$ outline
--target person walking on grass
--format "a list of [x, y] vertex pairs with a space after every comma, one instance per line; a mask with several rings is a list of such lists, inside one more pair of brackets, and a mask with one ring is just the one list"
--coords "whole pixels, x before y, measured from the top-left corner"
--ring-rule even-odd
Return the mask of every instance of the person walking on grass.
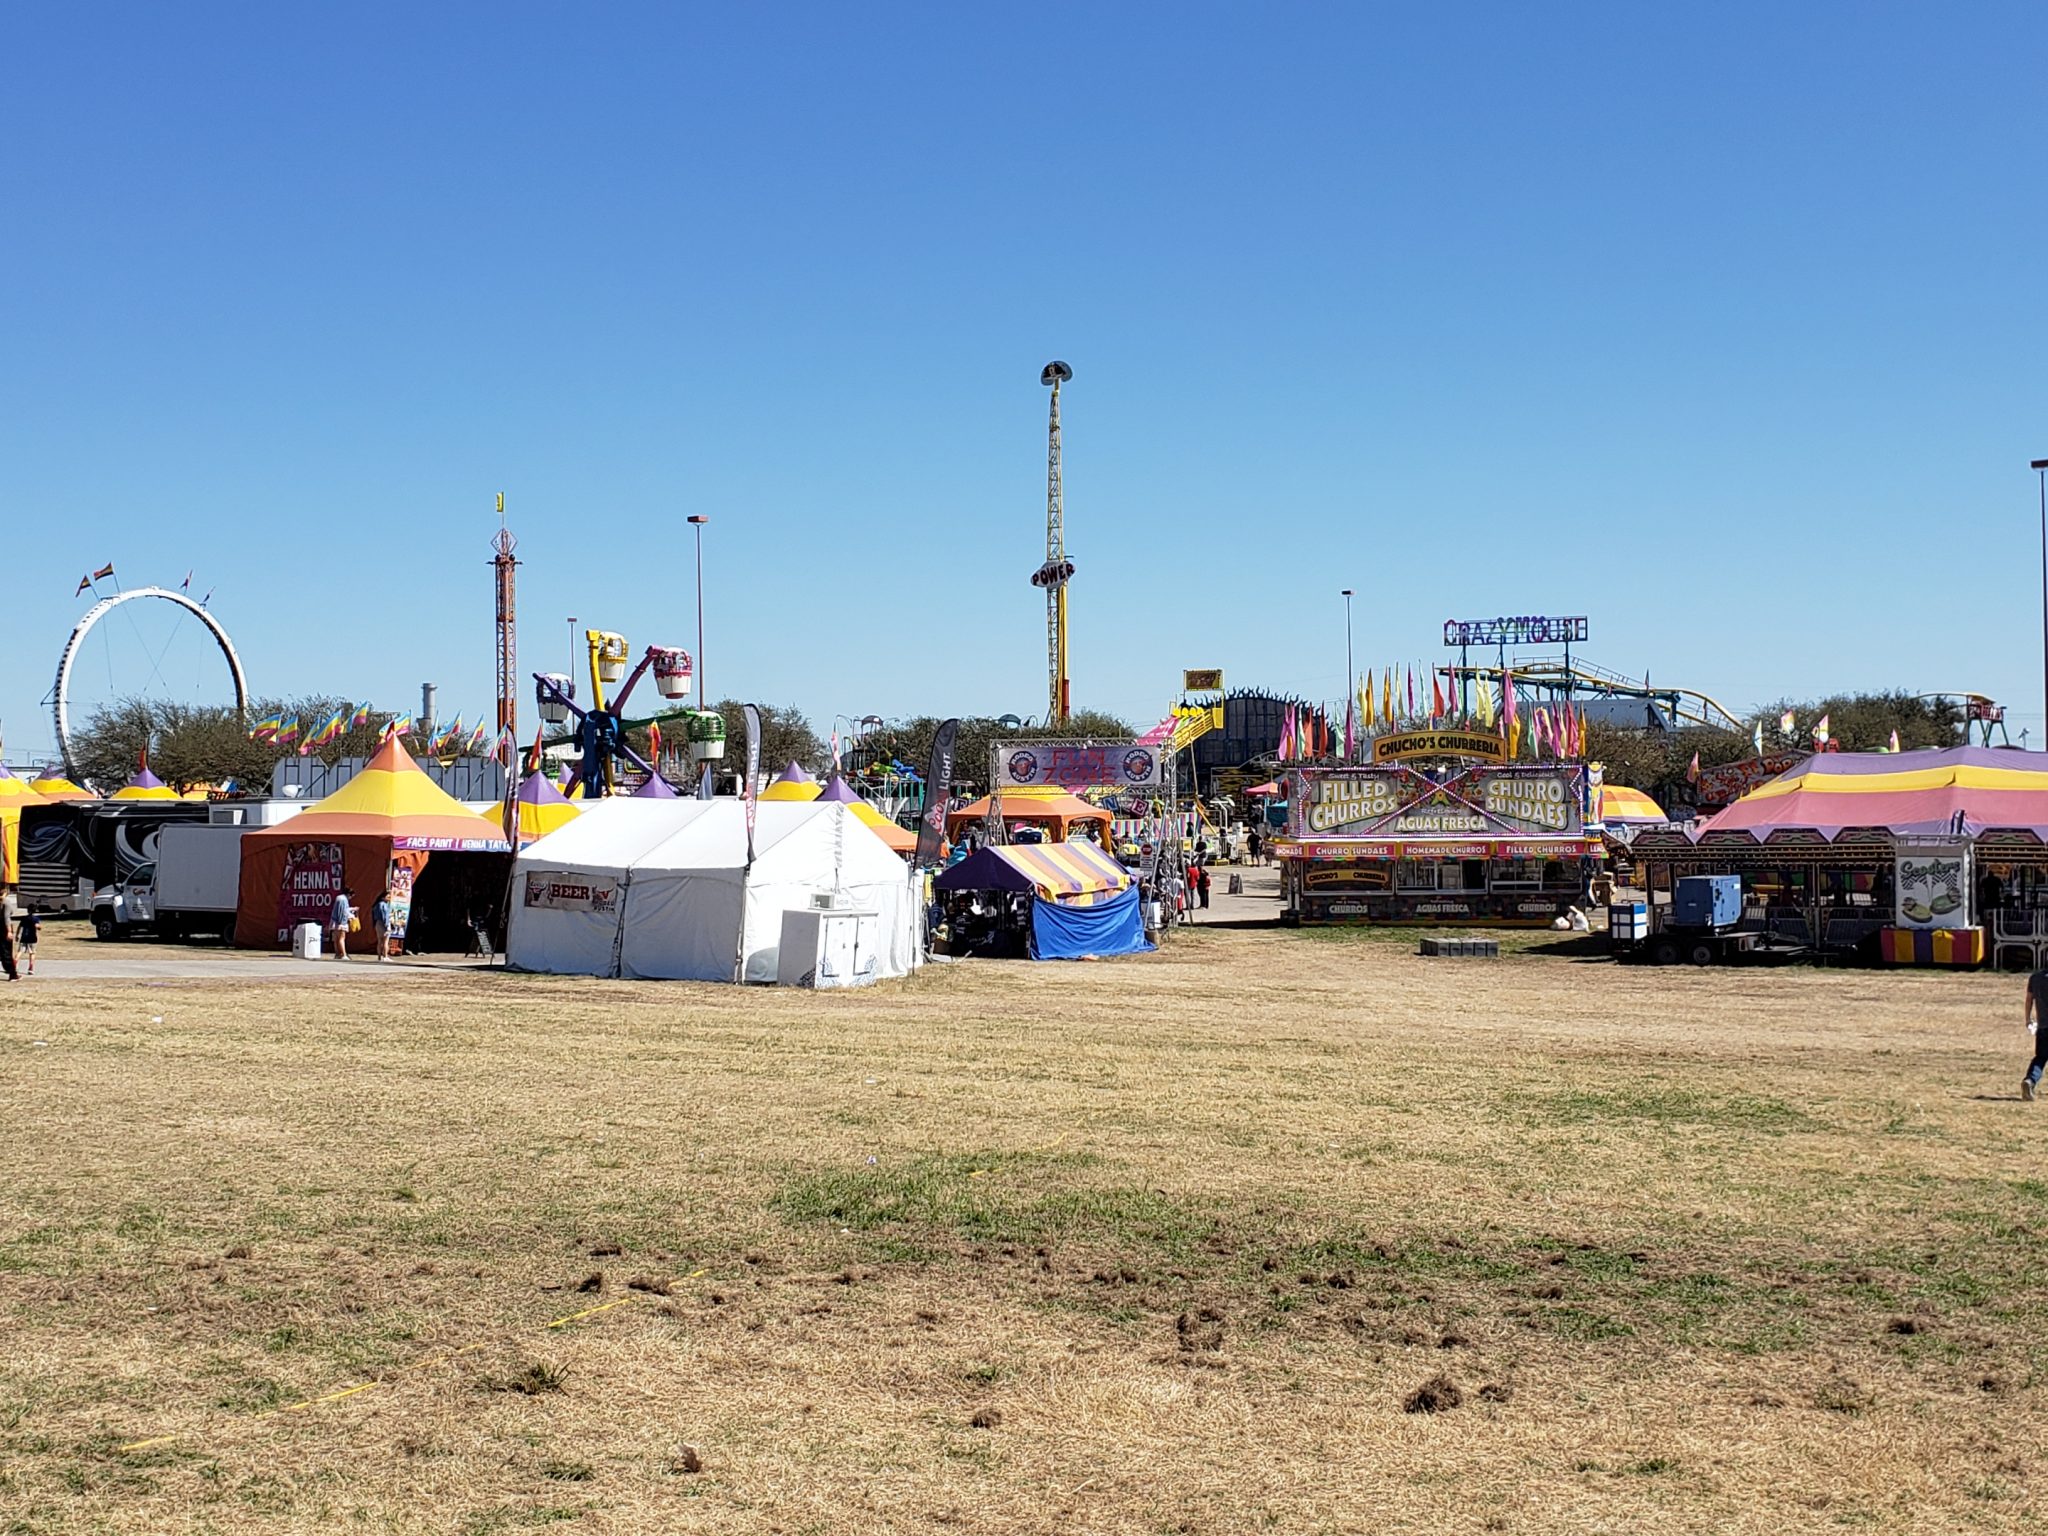
[[345, 889], [337, 893], [331, 906], [328, 926], [332, 951], [336, 959], [344, 961], [348, 960], [347, 943], [350, 924], [356, 919], [351, 899], [352, 893]]
[[372, 908], [372, 926], [376, 944], [376, 959], [381, 962], [388, 960], [392, 912], [389, 888], [382, 891]]
[[39, 935], [39, 916], [33, 909], [23, 910], [16, 931], [16, 957], [18, 967], [23, 974], [33, 975], [35, 971], [35, 958]]
[[2024, 1015], [2026, 1026], [2033, 1036], [2033, 1051], [2031, 1064], [2023, 1079], [2021, 1093], [2022, 1100], [2033, 1101], [2037, 1095], [2037, 1087], [2048, 1064], [2048, 970], [2034, 972], [2028, 979]]

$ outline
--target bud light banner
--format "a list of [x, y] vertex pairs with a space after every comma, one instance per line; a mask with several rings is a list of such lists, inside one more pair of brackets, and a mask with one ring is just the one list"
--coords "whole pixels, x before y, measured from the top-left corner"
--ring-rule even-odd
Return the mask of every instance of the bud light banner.
[[1105, 743], [1054, 740], [1000, 743], [996, 749], [997, 781], [1002, 789], [1047, 786], [1072, 790], [1082, 788], [1147, 788], [1159, 786], [1164, 780], [1165, 754], [1155, 746], [1132, 741]]
[[913, 862], [920, 867], [936, 866], [944, 837], [946, 813], [949, 805], [959, 720], [952, 717], [941, 723], [935, 733], [925, 786], [925, 805], [919, 822], [918, 839]]

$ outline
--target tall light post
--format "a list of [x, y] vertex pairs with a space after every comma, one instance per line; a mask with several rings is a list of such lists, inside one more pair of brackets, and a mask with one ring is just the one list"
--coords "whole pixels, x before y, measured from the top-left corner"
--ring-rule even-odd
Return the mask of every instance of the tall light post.
[[703, 598], [704, 594], [703, 575], [702, 540], [704, 526], [708, 523], [708, 515], [689, 515], [687, 521], [694, 528], [696, 548], [697, 621], [697, 641], [696, 674], [700, 708], [713, 708], [705, 682]]
[[2048, 710], [2048, 458], [2031, 461], [2030, 467], [2036, 471], [2040, 482], [2041, 513], [2044, 675], [2044, 710]]
[[573, 695], [575, 681], [579, 668], [577, 629], [578, 620], [576, 616], [568, 616], [567, 621], [570, 649], [570, 665], [567, 675], [570, 681], [570, 689]]
[[1345, 606], [1346, 649], [1347, 665], [1345, 680], [1347, 720], [1352, 719], [1353, 699], [1356, 693], [1353, 652], [1352, 607], [1353, 589], [1342, 589]]

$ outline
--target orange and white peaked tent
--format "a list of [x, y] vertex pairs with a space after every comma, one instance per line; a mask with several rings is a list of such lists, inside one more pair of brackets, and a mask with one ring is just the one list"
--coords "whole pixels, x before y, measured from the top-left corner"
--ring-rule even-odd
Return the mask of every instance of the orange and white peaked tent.
[[512, 845], [500, 825], [455, 800], [421, 770], [396, 737], [387, 738], [360, 772], [314, 807], [279, 825], [244, 834], [235, 943], [245, 947], [280, 947], [298, 921], [324, 922], [324, 913], [339, 889], [351, 889], [367, 924], [369, 908], [381, 890], [410, 891], [412, 881], [434, 853], [510, 853]]

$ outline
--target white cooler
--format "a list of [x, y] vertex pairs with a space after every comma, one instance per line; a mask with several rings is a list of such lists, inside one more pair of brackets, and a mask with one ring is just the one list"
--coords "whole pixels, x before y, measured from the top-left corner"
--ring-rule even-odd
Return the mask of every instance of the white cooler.
[[784, 911], [777, 963], [777, 985], [824, 989], [865, 985], [875, 980], [880, 954], [879, 913], [845, 908], [810, 908]]
[[291, 953], [295, 958], [317, 960], [321, 958], [322, 948], [322, 928], [311, 922], [298, 924], [291, 932]]

